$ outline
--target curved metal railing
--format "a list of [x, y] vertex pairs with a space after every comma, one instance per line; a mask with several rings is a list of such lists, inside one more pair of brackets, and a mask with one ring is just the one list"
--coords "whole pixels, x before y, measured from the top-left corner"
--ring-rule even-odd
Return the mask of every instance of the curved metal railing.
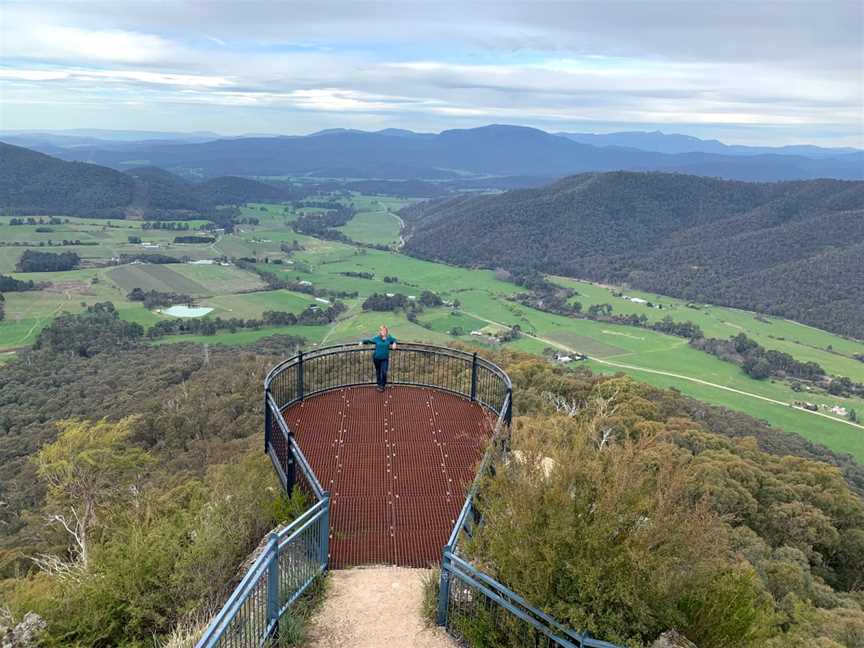
[[[296, 441], [282, 413], [286, 408], [304, 399], [330, 390], [375, 384], [371, 347], [356, 345], [336, 345], [298, 354], [274, 367], [265, 379], [264, 409], [265, 417], [265, 451], [270, 457], [282, 485], [290, 493], [297, 485], [314, 504], [287, 527], [269, 536], [262, 550], [224, 606], [212, 621], [197, 644], [197, 648], [248, 648], [266, 645], [278, 631], [281, 617], [327, 567], [329, 554], [329, 523], [330, 499]], [[428, 345], [401, 343], [391, 353], [389, 382], [451, 392], [477, 402], [498, 415], [498, 429], [511, 418], [512, 383], [506, 373], [494, 364], [473, 353]]]
[[[249, 648], [268, 645], [277, 633], [281, 617], [328, 566], [330, 498], [307, 461], [282, 413], [286, 408], [309, 397], [332, 390], [375, 384], [371, 348], [355, 345], [330, 346], [299, 354], [275, 366], [265, 379], [265, 452], [269, 455], [283, 487], [290, 493], [298, 485], [314, 504], [285, 529], [270, 535], [264, 548], [225, 605], [210, 624], [196, 648]], [[391, 353], [389, 383], [435, 389], [457, 394], [478, 403], [498, 415], [492, 439], [442, 554], [438, 622], [459, 639], [465, 639], [465, 624], [476, 624], [476, 618], [493, 619], [497, 632], [512, 635], [518, 644], [545, 648], [620, 648], [572, 631], [469, 563], [460, 550], [461, 539], [472, 537], [482, 518], [474, 503], [481, 477], [493, 469], [496, 456], [507, 447], [506, 435], [512, 416], [512, 383], [508, 375], [495, 364], [473, 353], [429, 345], [401, 343]]]
[[[438, 346], [410, 343], [399, 343], [391, 353], [388, 383], [432, 388], [459, 394], [479, 402], [497, 414], [501, 412], [506, 394], [512, 393], [512, 383], [508, 375], [498, 366], [474, 353]], [[333, 389], [375, 384], [375, 377], [371, 360], [373, 350], [369, 345], [341, 344], [300, 353], [274, 367], [265, 379], [265, 391], [273, 395], [277, 405], [283, 409], [303, 398]]]
[[[331, 390], [375, 384], [371, 346], [344, 343], [298, 354], [274, 367], [265, 379], [265, 448], [284, 487], [290, 492], [296, 484], [316, 499], [322, 499], [324, 492], [297, 444], [282, 412], [288, 407], [309, 397]], [[474, 353], [424, 344], [400, 343], [391, 353], [388, 380], [390, 384], [430, 388], [460, 395], [482, 405], [496, 414], [503, 424], [509, 424], [512, 412], [512, 383], [508, 375], [498, 366]]]

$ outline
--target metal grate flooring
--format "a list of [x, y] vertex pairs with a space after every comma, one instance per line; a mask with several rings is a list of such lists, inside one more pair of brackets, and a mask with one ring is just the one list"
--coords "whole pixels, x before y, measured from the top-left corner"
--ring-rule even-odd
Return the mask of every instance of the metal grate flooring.
[[331, 491], [330, 566], [336, 569], [365, 564], [388, 564], [421, 567], [440, 562], [441, 553], [463, 504], [487, 440], [491, 437], [494, 419], [488, 411], [463, 397], [430, 389], [394, 385], [381, 394], [373, 387], [348, 388], [317, 395], [283, 410], [285, 419], [325, 490]]

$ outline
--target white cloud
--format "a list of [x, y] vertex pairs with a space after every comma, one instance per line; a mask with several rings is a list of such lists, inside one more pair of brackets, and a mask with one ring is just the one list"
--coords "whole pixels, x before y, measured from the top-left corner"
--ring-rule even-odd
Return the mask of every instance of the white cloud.
[[234, 82], [224, 77], [167, 73], [136, 70], [58, 69], [16, 69], [0, 68], [0, 79], [31, 81], [63, 81], [80, 82], [103, 81], [109, 82], [113, 81], [171, 86], [181, 88], [216, 88], [233, 86]]
[[[321, 112], [321, 126], [351, 126], [363, 123], [429, 128], [504, 120], [536, 125], [585, 123], [660, 124], [668, 131], [687, 124], [762, 125], [779, 133], [778, 125], [800, 126], [800, 134], [821, 131], [864, 146], [861, 112], [864, 101], [864, 52], [861, 47], [862, 8], [857, 3], [835, 2], [829, 8], [803, 3], [634, 2], [486, 1], [455, 4], [422, 1], [281, 3], [251, 0], [229, 3], [111, 1], [18, 3], [7, 0], [0, 23], [0, 81], [6, 117], [36, 128], [24, 105], [57, 103], [52, 127], [62, 123], [67, 102], [117, 105], [136, 106], [152, 116], [151, 128], [196, 128], [201, 105], [244, 109], [245, 115], [278, 122], [279, 110], [302, 112], [308, 124]], [[170, 108], [172, 123], [156, 123]], [[228, 131], [236, 126], [228, 111], [224, 120]], [[341, 124], [325, 121], [344, 114]]]
[[13, 13], [9, 19], [3, 22], [7, 25], [3, 30], [3, 50], [6, 57], [13, 55], [18, 58], [79, 62], [106, 61], [121, 63], [155, 63], [176, 60], [182, 49], [170, 41], [156, 35], [113, 29], [88, 29], [47, 23], [34, 23], [22, 18], [20, 14]]

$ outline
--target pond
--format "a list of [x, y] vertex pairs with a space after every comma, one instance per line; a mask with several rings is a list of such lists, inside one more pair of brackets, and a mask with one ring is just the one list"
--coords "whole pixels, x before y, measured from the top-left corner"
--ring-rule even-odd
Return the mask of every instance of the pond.
[[201, 317], [213, 311], [213, 308], [205, 307], [190, 307], [183, 305], [175, 305], [162, 311], [162, 313], [176, 317], [181, 317], [192, 318]]

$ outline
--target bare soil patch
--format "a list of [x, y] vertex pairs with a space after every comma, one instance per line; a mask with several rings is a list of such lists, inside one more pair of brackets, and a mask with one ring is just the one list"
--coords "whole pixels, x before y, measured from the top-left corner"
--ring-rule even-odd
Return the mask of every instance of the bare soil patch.
[[321, 608], [310, 622], [306, 645], [310, 648], [453, 648], [457, 645], [440, 627], [428, 627], [421, 614], [424, 577], [428, 577], [430, 570], [387, 566], [332, 571], [329, 577], [328, 594]]

